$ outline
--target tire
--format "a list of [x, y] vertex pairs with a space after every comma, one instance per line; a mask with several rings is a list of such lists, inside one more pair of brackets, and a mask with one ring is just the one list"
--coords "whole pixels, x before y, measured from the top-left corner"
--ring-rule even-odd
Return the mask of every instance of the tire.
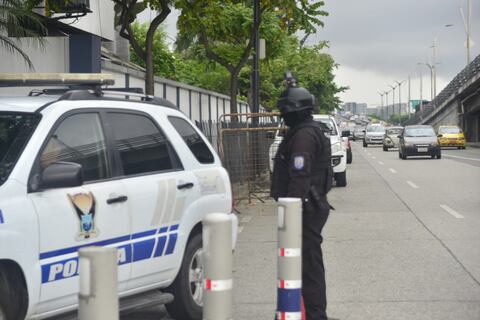
[[383, 151], [389, 152], [388, 151], [388, 147], [384, 146], [383, 147]]
[[399, 150], [398, 157], [400, 159], [402, 159], [402, 156]]
[[[203, 311], [202, 298], [203, 300], [203, 289], [202, 285], [203, 275], [203, 264], [200, 257], [202, 246], [202, 233], [197, 233], [188, 241], [180, 270], [175, 280], [165, 291], [174, 294], [174, 301], [165, 305], [168, 312], [174, 319], [183, 320], [201, 320]], [[197, 276], [190, 278], [190, 270], [195, 270], [194, 274]]]
[[347, 164], [351, 164], [353, 159], [352, 155], [352, 151], [350, 150], [348, 150], [347, 153]]
[[24, 319], [25, 317], [28, 305], [28, 294], [23, 276], [20, 270], [12, 263], [4, 263], [0, 265], [0, 320], [11, 320]]
[[347, 183], [346, 174], [346, 170], [343, 172], [335, 173], [336, 186], [339, 187], [346, 187]]
[[431, 159], [435, 159], [436, 157], [435, 153], [434, 155], [433, 153], [431, 156]]
[[406, 160], [407, 158], [408, 157], [404, 154], [401, 155], [401, 156], [403, 160]]
[[365, 141], [364, 139], [363, 143], [363, 147], [368, 147], [368, 145]]
[[438, 153], [437, 155], [437, 159], [441, 159], [441, 153]]

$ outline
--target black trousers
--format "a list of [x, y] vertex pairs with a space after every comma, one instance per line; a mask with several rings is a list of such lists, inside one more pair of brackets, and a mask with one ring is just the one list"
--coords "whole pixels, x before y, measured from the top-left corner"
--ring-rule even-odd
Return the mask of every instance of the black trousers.
[[306, 320], [327, 320], [326, 309], [327, 305], [326, 292], [325, 271], [321, 246], [323, 239], [321, 235], [322, 230], [328, 218], [330, 207], [325, 198], [319, 205], [313, 206], [309, 204], [304, 206], [303, 211], [303, 215], [302, 271], [302, 294], [304, 301], [306, 312]]

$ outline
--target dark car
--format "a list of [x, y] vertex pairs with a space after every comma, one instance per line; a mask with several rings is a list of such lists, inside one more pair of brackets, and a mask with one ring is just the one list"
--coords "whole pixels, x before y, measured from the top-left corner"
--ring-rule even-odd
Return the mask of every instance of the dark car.
[[438, 138], [432, 126], [424, 125], [416, 125], [414, 126], [406, 126], [400, 136], [399, 134], [399, 158], [405, 159], [409, 156], [430, 156], [433, 160], [436, 156], [439, 160], [441, 157], [441, 149], [438, 142]]

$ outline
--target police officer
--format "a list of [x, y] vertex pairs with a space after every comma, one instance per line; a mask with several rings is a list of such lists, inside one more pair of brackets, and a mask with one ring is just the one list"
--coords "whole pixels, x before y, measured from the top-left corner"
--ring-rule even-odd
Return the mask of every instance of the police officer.
[[303, 203], [302, 254], [302, 294], [306, 310], [307, 320], [326, 320], [326, 292], [325, 273], [321, 248], [322, 238], [321, 233], [329, 214], [330, 206], [325, 195], [330, 190], [333, 176], [333, 171], [331, 165], [331, 148], [329, 138], [325, 136], [324, 132], [326, 128], [314, 121], [312, 116], [315, 100], [308, 90], [302, 87], [297, 87], [291, 74], [286, 74], [287, 88], [281, 95], [278, 101], [277, 106], [285, 123], [289, 128], [279, 148], [275, 157], [271, 189], [271, 195], [276, 201], [280, 197], [292, 197], [301, 198]]

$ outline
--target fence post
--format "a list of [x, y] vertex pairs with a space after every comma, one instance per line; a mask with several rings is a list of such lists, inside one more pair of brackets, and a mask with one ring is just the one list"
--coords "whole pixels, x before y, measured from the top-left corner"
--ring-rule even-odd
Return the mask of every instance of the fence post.
[[301, 293], [302, 287], [302, 263], [301, 259], [302, 241], [302, 203], [300, 198], [279, 198], [277, 206], [278, 214], [278, 278], [277, 301], [277, 307], [276, 320], [299, 320], [302, 318], [301, 313], [301, 303], [302, 297]]
[[117, 273], [117, 248], [112, 248], [91, 246], [79, 249], [79, 268], [80, 278], [79, 305], [78, 315], [80, 320], [119, 320], [118, 282]]
[[219, 213], [207, 214], [203, 221], [203, 249], [204, 271], [203, 290], [204, 288], [203, 307], [203, 320], [228, 320], [233, 319], [233, 299], [232, 290], [233, 286], [232, 271], [233, 260], [232, 255], [232, 235], [231, 220], [227, 215]]

